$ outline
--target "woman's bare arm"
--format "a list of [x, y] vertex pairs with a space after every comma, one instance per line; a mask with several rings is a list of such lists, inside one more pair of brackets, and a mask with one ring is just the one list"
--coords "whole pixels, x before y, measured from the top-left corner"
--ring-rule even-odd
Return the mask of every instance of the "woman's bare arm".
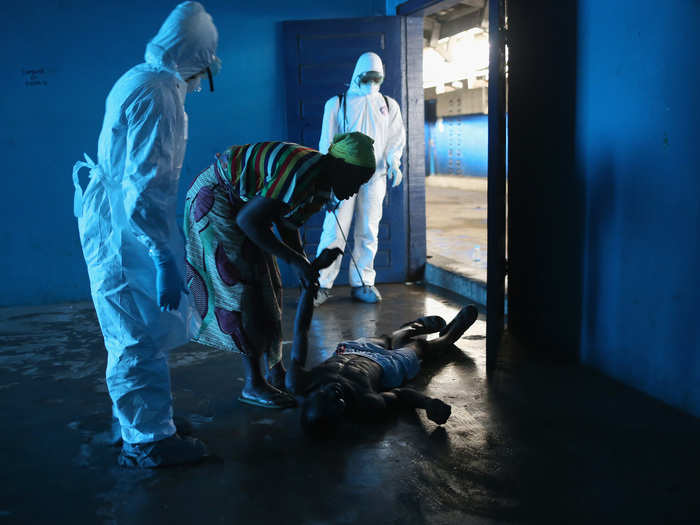
[[302, 252], [297, 251], [276, 237], [271, 229], [272, 224], [282, 217], [284, 204], [277, 200], [256, 196], [247, 203], [237, 215], [236, 222], [239, 227], [246, 235], [252, 241], [263, 250], [283, 260], [291, 265], [304, 288], [309, 288], [318, 279], [317, 272], [313, 270], [309, 261]]

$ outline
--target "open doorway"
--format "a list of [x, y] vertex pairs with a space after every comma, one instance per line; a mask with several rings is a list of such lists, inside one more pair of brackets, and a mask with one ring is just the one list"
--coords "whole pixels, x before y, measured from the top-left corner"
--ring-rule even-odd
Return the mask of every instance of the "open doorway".
[[[477, 113], [482, 122], [487, 111], [487, 146], [480, 155], [487, 163], [487, 207], [481, 207], [479, 213], [488, 214], [488, 226], [480, 216], [482, 234], [486, 231], [487, 240], [466, 262], [475, 258], [488, 275], [488, 288], [484, 284], [486, 301], [474, 301], [487, 305], [487, 369], [494, 361], [504, 327], [505, 237], [505, 33], [505, 0], [477, 1], [441, 0], [411, 0], [396, 5], [397, 16], [348, 19], [288, 21], [283, 24], [287, 98], [288, 134], [291, 139], [301, 144], [317, 144], [324, 105], [320, 102], [335, 96], [359, 54], [371, 50], [382, 56], [387, 68], [400, 74], [387, 76], [382, 88], [384, 93], [401, 102], [407, 130], [407, 145], [405, 159], [406, 183], [391, 190], [396, 195], [385, 201], [385, 211], [380, 228], [380, 245], [392, 247], [385, 259], [385, 269], [377, 268], [377, 283], [410, 280], [429, 275], [426, 260], [426, 216], [450, 216], [450, 210], [426, 211], [425, 192], [426, 185], [425, 152], [425, 132], [423, 70], [422, 65], [426, 44], [433, 40], [432, 21], [430, 36], [424, 34], [425, 16], [454, 10], [462, 11], [444, 25], [462, 40], [470, 38], [488, 50], [488, 78], [484, 78], [482, 66], [473, 78], [467, 75], [450, 80], [450, 90], [485, 87], [481, 82], [488, 80], [487, 110]], [[319, 228], [310, 223], [304, 233], [306, 244], [312, 248]], [[488, 27], [488, 42], [483, 42], [484, 28]], [[448, 174], [458, 178], [465, 175], [463, 168], [461, 173]], [[437, 42], [443, 39], [438, 31]]]
[[431, 263], [437, 266], [446, 265], [473, 280], [485, 286], [487, 281], [488, 147], [488, 96], [489, 62], [488, 1], [484, 0], [463, 0], [459, 2], [448, 1], [437, 4], [424, 17], [423, 84], [425, 103], [426, 185], [426, 227], [427, 255]]
[[494, 370], [505, 329], [506, 245], [506, 153], [507, 0], [410, 0], [397, 6], [397, 15], [420, 16], [424, 30], [422, 48], [424, 61], [423, 90], [425, 100], [426, 160], [426, 246], [427, 250], [426, 279], [434, 275], [437, 285], [459, 286], [458, 292], [487, 306], [487, 370]]

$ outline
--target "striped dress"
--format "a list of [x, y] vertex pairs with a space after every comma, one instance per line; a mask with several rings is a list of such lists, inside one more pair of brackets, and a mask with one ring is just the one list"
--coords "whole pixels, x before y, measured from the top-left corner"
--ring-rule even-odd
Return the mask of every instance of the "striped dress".
[[281, 359], [281, 278], [275, 258], [250, 241], [236, 224], [237, 214], [250, 199], [260, 196], [284, 202], [284, 221], [297, 228], [328, 201], [329, 192], [318, 185], [319, 163], [323, 156], [317, 151], [294, 144], [281, 142], [264, 142], [233, 147], [218, 155], [214, 163], [197, 176], [187, 193], [185, 208], [184, 227], [186, 239], [186, 281], [202, 320], [201, 330], [195, 341], [217, 348], [251, 354], [253, 346], [267, 355], [269, 367]]

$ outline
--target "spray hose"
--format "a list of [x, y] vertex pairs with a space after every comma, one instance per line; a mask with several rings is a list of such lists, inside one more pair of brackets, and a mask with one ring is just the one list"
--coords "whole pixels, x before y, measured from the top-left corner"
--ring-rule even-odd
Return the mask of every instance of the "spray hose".
[[[359, 277], [363, 287], [366, 286], [362, 277], [362, 275], [356, 262], [351, 252], [348, 252], [350, 256], [352, 262], [354, 266]], [[346, 247], [347, 245], [347, 238], [341, 226], [336, 214], [336, 210], [334, 209], [330, 211], [332, 211], [339, 229], [344, 240]]]

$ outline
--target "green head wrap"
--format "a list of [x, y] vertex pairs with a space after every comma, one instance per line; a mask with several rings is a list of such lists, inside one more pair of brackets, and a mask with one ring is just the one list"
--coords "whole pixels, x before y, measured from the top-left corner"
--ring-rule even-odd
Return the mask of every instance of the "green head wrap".
[[352, 132], [335, 135], [328, 152], [332, 156], [342, 159], [347, 163], [362, 167], [369, 168], [373, 171], [376, 169], [376, 164], [373, 145], [374, 141], [371, 137], [359, 132]]

